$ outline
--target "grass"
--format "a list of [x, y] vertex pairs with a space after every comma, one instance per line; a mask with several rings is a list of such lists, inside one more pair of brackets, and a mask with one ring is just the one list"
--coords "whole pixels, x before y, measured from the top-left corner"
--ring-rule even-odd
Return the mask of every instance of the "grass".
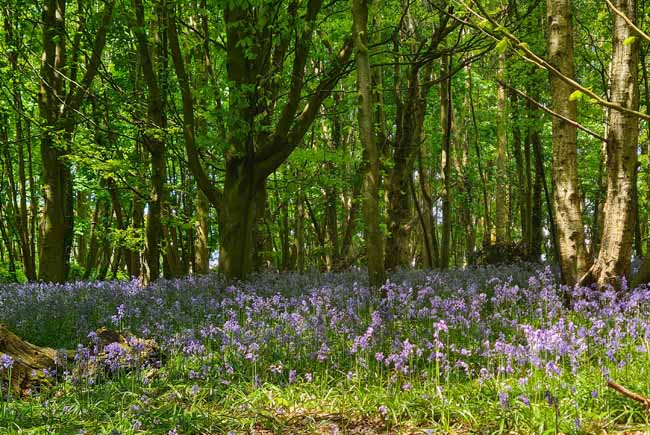
[[[325, 433], [392, 434], [553, 434], [650, 433], [650, 415], [638, 404], [606, 388], [607, 377], [650, 397], [650, 292], [646, 287], [619, 294], [574, 289], [572, 310], [561, 306], [564, 289], [554, 283], [551, 273], [524, 265], [445, 273], [405, 272], [393, 276], [386, 301], [364, 288], [359, 271], [336, 275], [267, 275], [231, 288], [215, 277], [159, 283], [148, 289], [138, 289], [127, 283], [91, 284], [63, 287], [7, 287], [0, 298], [4, 319], [15, 331], [40, 344], [73, 348], [78, 342], [88, 343], [85, 332], [104, 325], [153, 338], [160, 344], [165, 360], [160, 368], [148, 367], [79, 377], [72, 363], [53, 386], [22, 400], [6, 397], [0, 404], [0, 434], [292, 434]], [[51, 317], [39, 331], [38, 323], [53, 308]]]

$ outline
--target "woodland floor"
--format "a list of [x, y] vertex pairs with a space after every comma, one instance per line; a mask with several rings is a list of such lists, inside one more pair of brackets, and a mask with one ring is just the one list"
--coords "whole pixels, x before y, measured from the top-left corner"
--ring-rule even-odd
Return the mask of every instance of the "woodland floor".
[[650, 434], [650, 414], [642, 405], [606, 387], [611, 379], [646, 397], [650, 396], [650, 290], [646, 287], [620, 292], [578, 288], [570, 292], [571, 307], [564, 306], [567, 289], [558, 285], [551, 270], [536, 265], [522, 264], [445, 272], [407, 271], [393, 274], [385, 289], [386, 299], [365, 287], [363, 270], [334, 274], [262, 274], [245, 283], [230, 286], [215, 275], [160, 282], [143, 289], [135, 282], [70, 283], [62, 286], [4, 285], [0, 293], [1, 321], [20, 337], [36, 345], [68, 352], [49, 350], [44, 355], [56, 354], [54, 366], [31, 373], [39, 381], [10, 392], [8, 379], [16, 376], [20, 362], [0, 358], [0, 434], [186, 435], [191, 434], [552, 434]]

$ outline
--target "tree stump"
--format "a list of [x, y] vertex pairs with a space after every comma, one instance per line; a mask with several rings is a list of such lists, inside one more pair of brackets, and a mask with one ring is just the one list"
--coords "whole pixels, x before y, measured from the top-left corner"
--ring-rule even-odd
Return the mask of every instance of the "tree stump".
[[[29, 394], [32, 390], [49, 383], [49, 377], [44, 374], [44, 369], [51, 369], [56, 367], [56, 359], [57, 351], [51, 348], [36, 346], [22, 339], [11, 332], [7, 329], [6, 325], [0, 324], [0, 354], [5, 354], [13, 359], [13, 366], [10, 370], [0, 371], [0, 381], [5, 387], [9, 384], [9, 389], [12, 396], [18, 396], [23, 397]], [[11, 374], [11, 378], [7, 384], [9, 372]]]

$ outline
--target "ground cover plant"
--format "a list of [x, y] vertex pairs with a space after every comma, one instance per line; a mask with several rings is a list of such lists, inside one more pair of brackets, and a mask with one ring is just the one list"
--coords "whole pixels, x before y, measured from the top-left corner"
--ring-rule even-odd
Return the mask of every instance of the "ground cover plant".
[[[475, 268], [444, 272], [401, 271], [392, 275], [382, 294], [368, 289], [359, 271], [333, 274], [261, 274], [242, 284], [228, 285], [216, 275], [161, 281], [144, 288], [133, 282], [6, 285], [0, 293], [1, 321], [28, 341], [57, 348], [76, 349], [74, 358], [49, 373], [51, 385], [21, 400], [8, 394], [6, 381], [12, 364], [5, 356], [0, 365], [3, 393], [0, 405], [1, 433], [114, 434], [320, 433], [595, 433], [648, 424], [648, 416], [640, 405], [605, 387], [610, 378], [642, 394], [650, 393], [650, 294], [648, 286], [618, 292], [558, 286], [551, 270], [525, 265]], [[89, 370], [100, 349], [93, 345], [93, 331], [102, 325], [156, 340], [164, 356], [159, 364], [138, 364], [137, 347], [128, 356], [118, 347], [108, 350], [103, 370]]]

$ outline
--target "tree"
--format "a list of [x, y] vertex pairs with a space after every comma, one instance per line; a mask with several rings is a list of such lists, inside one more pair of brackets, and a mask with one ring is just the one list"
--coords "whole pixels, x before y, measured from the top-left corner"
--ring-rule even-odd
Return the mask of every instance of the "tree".
[[96, 33], [92, 50], [82, 78], [77, 80], [81, 34], [84, 30], [84, 20], [81, 20], [72, 49], [71, 58], [72, 62], [68, 62], [67, 54], [66, 17], [66, 0], [46, 0], [43, 9], [43, 52], [41, 64], [41, 83], [39, 95], [39, 106], [42, 125], [41, 132], [41, 155], [44, 205], [42, 214], [39, 259], [39, 280], [49, 282], [62, 282], [66, 280], [69, 269], [69, 259], [72, 246], [74, 225], [72, 176], [70, 166], [65, 157], [71, 152], [72, 135], [78, 111], [98, 70], [115, 1], [110, 0], [105, 3], [100, 26]]
[[357, 116], [359, 127], [359, 136], [364, 152], [363, 195], [363, 207], [364, 227], [369, 279], [370, 285], [377, 288], [385, 284], [384, 255], [384, 247], [380, 224], [379, 196], [380, 174], [380, 153], [375, 140], [375, 135], [373, 124], [371, 69], [368, 42], [368, 0], [353, 0], [352, 14], [353, 18], [353, 35], [355, 59], [357, 70], [358, 109]]
[[[601, 288], [609, 285], [620, 286], [620, 277], [629, 277], [634, 228], [634, 196], [636, 188], [636, 179], [639, 127], [639, 118], [632, 113], [609, 110], [609, 126], [607, 138], [607, 195], [605, 200], [603, 229], [600, 250], [594, 263], [582, 280], [583, 284], [594, 280]], [[636, 22], [636, 0], [616, 0], [615, 6], [624, 16], [615, 13], [613, 19], [613, 49], [611, 65], [611, 103], [636, 111], [639, 105], [638, 82], [639, 43], [635, 31], [625, 18], [630, 20], [632, 24]]]
[[[553, 117], [553, 176], [553, 205], [556, 223], [556, 236], [560, 256], [559, 261], [564, 282], [570, 285], [576, 284], [588, 268], [588, 264], [582, 218], [581, 199], [578, 184], [577, 139], [577, 128], [562, 118]], [[570, 0], [547, 0], [549, 61], [562, 73], [573, 80], [574, 74], [572, 8]], [[550, 74], [552, 101], [553, 110], [572, 121], [577, 119], [577, 105], [572, 93], [573, 88], [554, 74]]]

